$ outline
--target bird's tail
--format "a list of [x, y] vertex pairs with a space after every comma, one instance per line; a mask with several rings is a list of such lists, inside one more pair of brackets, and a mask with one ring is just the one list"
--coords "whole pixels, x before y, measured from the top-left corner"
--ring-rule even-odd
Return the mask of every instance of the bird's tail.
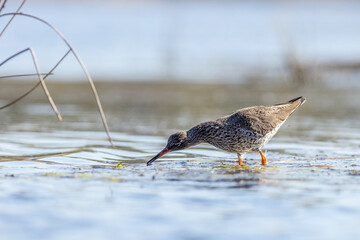
[[299, 103], [299, 106], [303, 104], [306, 100], [307, 99], [301, 96], [296, 98], [295, 98], [288, 101], [284, 103], [276, 104], [277, 105], [283, 105], [288, 104]]
[[279, 104], [275, 105], [276, 108], [278, 112], [284, 119], [284, 120], [291, 114], [300, 106], [304, 103], [306, 99], [305, 98], [301, 96], [302, 97], [298, 97], [284, 103]]

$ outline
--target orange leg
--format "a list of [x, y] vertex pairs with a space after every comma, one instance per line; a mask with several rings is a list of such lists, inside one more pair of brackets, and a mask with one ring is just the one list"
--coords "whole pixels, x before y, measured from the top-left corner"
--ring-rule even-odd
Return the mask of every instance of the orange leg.
[[242, 159], [240, 155], [238, 155], [239, 166], [242, 166]]
[[267, 161], [266, 157], [265, 156], [262, 152], [261, 149], [259, 152], [262, 158], [262, 165], [266, 165]]

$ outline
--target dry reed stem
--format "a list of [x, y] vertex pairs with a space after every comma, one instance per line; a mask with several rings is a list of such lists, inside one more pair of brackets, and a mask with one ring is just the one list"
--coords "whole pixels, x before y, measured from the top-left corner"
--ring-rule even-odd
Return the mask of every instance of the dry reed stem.
[[[39, 75], [36, 73], [34, 74], [22, 74], [10, 75], [0, 76], [0, 79], [14, 78], [21, 77], [35, 76]], [[49, 73], [39, 73], [44, 76], [48, 74]], [[52, 73], [51, 75], [53, 75]]]
[[[9, 103], [5, 105], [0, 107], [0, 110], [10, 106], [14, 104], [19, 101], [25, 97], [37, 88], [41, 83], [41, 81], [38, 81], [32, 88], [25, 93]], [[71, 51], [72, 50], [68, 50], [67, 52], [57, 63], [43, 78], [44, 81], [49, 75], [52, 75], [52, 73], [65, 58]], [[1, 67], [1, 63], [0, 65]], [[36, 73], [35, 75], [37, 75]]]
[[[28, 51], [29, 51], [32, 57], [32, 58], [36, 72], [38, 72], [36, 74], [38, 77], [42, 85], [44, 91], [48, 99], [50, 104], [54, 111], [60, 121], [62, 120], [62, 118], [52, 98], [44, 81], [37, 62], [36, 56], [32, 48], [27, 48], [11, 56], [5, 60], [1, 63], [0, 62], [0, 67], [7, 62], [12, 59], [19, 55]], [[7, 106], [9, 106], [12, 104], [7, 104]], [[2, 108], [5, 108], [6, 106], [5, 107]]]
[[[0, 62], [0, 67], [7, 62], [19, 55], [28, 51], [29, 51], [32, 57], [35, 69], [37, 73], [35, 74], [37, 75], [39, 79], [39, 83], [41, 83], [44, 91], [48, 99], [50, 104], [54, 111], [60, 121], [62, 120], [62, 118], [50, 94], [45, 83], [41, 73], [40, 72], [36, 57], [35, 53], [34, 52], [31, 48], [27, 48], [11, 56], [5, 60], [1, 63]], [[22, 98], [22, 95], [20, 99], [19, 98], [12, 102], [1, 107], [0, 109], [6, 108], [16, 102]]]
[[62, 118], [52, 98], [50, 94], [43, 78], [41, 74], [40, 75], [40, 70], [37, 61], [36, 56], [32, 48], [29, 48], [29, 50], [32, 56], [35, 68], [39, 79], [41, 83], [43, 89], [49, 101], [51, 106], [56, 114], [59, 121], [62, 121]]
[[[5, 7], [7, 0], [5, 0], [1, 6], [0, 9], [0, 14], [1, 12]], [[0, 0], [0, 4], [1, 2], [1, 0]]]
[[[22, 13], [17, 12], [13, 13], [8, 13], [0, 15], [0, 17], [11, 16], [12, 16], [12, 20], [15, 16], [21, 16], [28, 17], [34, 19], [43, 23], [55, 31], [57, 34], [65, 43], [69, 48], [69, 51], [71, 51], [83, 70], [91, 86], [93, 93], [95, 97], [99, 112], [100, 113], [104, 128], [108, 137], [108, 139], [111, 145], [114, 146], [112, 139], [110, 135], [110, 131], [108, 127], [107, 121], [103, 110], [102, 105], [95, 86], [93, 81], [87, 69], [79, 56], [69, 43], [67, 40], [59, 30], [52, 25], [46, 21], [40, 18], [33, 15]], [[43, 84], [43, 79], [39, 71], [38, 74], [39, 78], [40, 76], [40, 80]], [[21, 6], [25, 3], [26, 0], [24, 0]]]
[[[0, 39], [1, 37], [7, 28], [15, 17], [15, 15], [13, 15], [9, 21], [5, 26], [1, 32], [0, 35]], [[19, 12], [23, 6], [25, 4], [26, 0], [24, 0], [18, 8], [16, 12], [16, 13], [20, 13]], [[1, 13], [1, 10], [5, 7], [5, 5], [6, 1], [5, 1], [2, 6], [2, 8], [0, 11]]]

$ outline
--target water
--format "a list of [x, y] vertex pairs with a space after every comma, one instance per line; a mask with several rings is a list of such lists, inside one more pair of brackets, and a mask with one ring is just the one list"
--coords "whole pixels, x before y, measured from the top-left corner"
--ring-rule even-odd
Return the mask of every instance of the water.
[[[61, 123], [57, 122], [40, 89], [24, 101], [0, 112], [0, 230], [2, 239], [149, 239], [215, 239], [359, 239], [360, 233], [357, 227], [360, 222], [360, 154], [359, 95], [357, 90], [331, 89], [316, 86], [309, 88], [297, 89], [275, 86], [254, 87], [243, 85], [218, 85], [151, 83], [105, 83], [97, 84], [112, 131], [115, 147], [111, 147], [107, 141], [92, 97], [85, 84], [49, 84], [50, 91], [56, 89], [53, 96], [65, 121]], [[216, 149], [208, 145], [201, 145], [181, 151], [167, 154], [148, 168], [145, 163], [164, 147], [168, 135], [178, 130], [186, 129], [201, 121], [222, 116], [238, 108], [252, 105], [277, 103], [297, 96], [301, 93], [309, 100], [291, 116], [271, 142], [265, 148], [269, 164], [265, 167], [261, 166], [259, 154], [247, 154], [242, 169], [236, 166], [236, 156]], [[26, 85], [4, 83], [0, 89], [1, 103], [5, 103], [26, 89]]]
[[[81, 1], [28, 1], [22, 11], [43, 18], [58, 28], [67, 38], [83, 59], [92, 74], [100, 80], [159, 79], [182, 79], [204, 81], [241, 81], [243, 76], [255, 74], [274, 75], [278, 76], [279, 71], [287, 64], [288, 58], [294, 55], [301, 63], [314, 68], [324, 65], [336, 63], [346, 64], [359, 63], [360, 49], [360, 27], [360, 1], [336, 1], [323, 3], [315, 1], [149, 1], [92, 1], [85, 4]], [[18, 17], [0, 40], [0, 59], [4, 59], [20, 50], [31, 47], [35, 50], [42, 72], [51, 69], [67, 50], [64, 44], [52, 31], [35, 21], [22, 17]], [[33, 66], [27, 54], [8, 63], [1, 69], [0, 74], [5, 75], [22, 72], [27, 73], [33, 72]], [[77, 63], [70, 56], [56, 72], [54, 78], [72, 80], [82, 78], [82, 72]], [[9, 1], [5, 10], [9, 12], [14, 12], [21, 1]], [[0, 18], [0, 27], [5, 24], [9, 18]]]

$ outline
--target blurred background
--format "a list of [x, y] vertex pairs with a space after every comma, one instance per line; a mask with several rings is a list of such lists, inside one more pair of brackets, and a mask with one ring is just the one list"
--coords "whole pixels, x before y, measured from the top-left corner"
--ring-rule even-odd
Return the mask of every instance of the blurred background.
[[[346, 79], [347, 83], [352, 84], [359, 78], [360, 66], [360, 1], [354, 1], [235, 1], [185, 1], [181, 0], [153, 1], [50, 1], [32, 0], [25, 4], [22, 11], [43, 18], [58, 28], [78, 52], [96, 80], [103, 81], [176, 81], [223, 82], [238, 83], [261, 78], [284, 81], [290, 79], [298, 84], [313, 81], [337, 82]], [[30, 46], [35, 50], [42, 71], [48, 71], [66, 51], [66, 47], [49, 28], [31, 19], [20, 17], [14, 21], [0, 40], [0, 51], [2, 59]], [[76, 81], [83, 78], [81, 69], [70, 58], [59, 67], [52, 79]], [[33, 67], [28, 57], [23, 55], [0, 69], [1, 75], [23, 72], [31, 72]], [[21, 1], [12, 0], [7, 3], [5, 12], [15, 12]], [[0, 23], [2, 27], [6, 22], [6, 18], [2, 18]]]

